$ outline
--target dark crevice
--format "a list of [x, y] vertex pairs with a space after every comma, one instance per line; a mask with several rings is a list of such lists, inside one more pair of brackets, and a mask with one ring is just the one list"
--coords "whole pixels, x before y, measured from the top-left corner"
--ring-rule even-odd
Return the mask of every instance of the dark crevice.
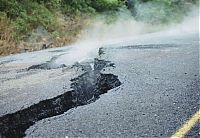
[[[111, 74], [105, 74], [101, 73], [101, 70], [106, 67], [114, 66], [115, 65], [107, 61], [96, 59], [95, 58], [93, 70], [88, 67], [84, 69], [85, 73], [71, 80], [72, 81], [71, 85], [72, 91], [68, 91], [63, 94], [58, 96], [51, 99], [45, 100], [31, 106], [25, 109], [18, 111], [17, 112], [0, 117], [0, 137], [21, 137], [25, 136], [25, 132], [30, 126], [34, 125], [37, 121], [62, 114], [72, 108], [79, 106], [88, 104], [95, 101], [99, 98], [101, 94], [107, 93], [109, 89], [110, 90], [121, 85], [121, 83], [118, 78], [118, 76]], [[79, 64], [78, 66], [83, 69], [83, 65]]]
[[50, 63], [52, 62], [45, 62], [47, 63], [37, 64], [39, 65], [34, 65], [30, 66], [27, 70], [36, 69], [41, 69], [45, 70], [56, 69], [66, 67], [66, 65], [64, 64], [58, 65], [60, 66]]
[[61, 55], [57, 55], [53, 57], [48, 61], [47, 61], [44, 63], [42, 63], [37, 65], [33, 65], [27, 68], [29, 69], [26, 70], [30, 71], [28, 70], [37, 69], [41, 69], [45, 70], [56, 69], [66, 67], [66, 65], [64, 64], [59, 65], [54, 62], [61, 56], [65, 54], [59, 54]]

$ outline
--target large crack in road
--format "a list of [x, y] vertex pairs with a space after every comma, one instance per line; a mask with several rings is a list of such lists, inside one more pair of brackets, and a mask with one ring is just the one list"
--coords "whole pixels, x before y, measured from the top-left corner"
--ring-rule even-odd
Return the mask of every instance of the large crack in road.
[[83, 74], [71, 80], [71, 87], [73, 90], [65, 92], [64, 94], [58, 96], [51, 99], [44, 100], [25, 109], [18, 111], [14, 113], [5, 115], [0, 118], [0, 137], [7, 137], [5, 138], [14, 137], [21, 137], [25, 136], [25, 132], [30, 126], [34, 125], [37, 121], [62, 114], [72, 108], [79, 106], [88, 104], [97, 100], [101, 94], [108, 92], [108, 91], [121, 85], [121, 83], [116, 75], [110, 74], [104, 74], [100, 72], [106, 67], [112, 67], [115, 65], [112, 63], [104, 60], [94, 59], [93, 67], [91, 67], [89, 63], [84, 65], [80, 64], [76, 64], [75, 66], [85, 71]]

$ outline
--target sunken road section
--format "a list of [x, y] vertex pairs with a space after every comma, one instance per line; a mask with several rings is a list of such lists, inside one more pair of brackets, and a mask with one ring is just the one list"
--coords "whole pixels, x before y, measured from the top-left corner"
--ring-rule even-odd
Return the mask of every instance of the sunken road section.
[[0, 117], [0, 137], [10, 138], [11, 137], [21, 138], [21, 137], [25, 136], [25, 131], [36, 122], [43, 119], [55, 116], [62, 114], [72, 108], [79, 106], [88, 104], [97, 100], [101, 94], [105, 93], [112, 89], [121, 85], [121, 83], [116, 75], [110, 74], [104, 74], [100, 72], [106, 67], [114, 67], [114, 64], [104, 60], [94, 59], [94, 66], [92, 67], [88, 64], [79, 64], [73, 65], [80, 68], [86, 72], [76, 78], [72, 79], [71, 87], [73, 90], [65, 92], [65, 93], [56, 97], [42, 101], [27, 108], [16, 112], [11, 114], [3, 115], [5, 116]]

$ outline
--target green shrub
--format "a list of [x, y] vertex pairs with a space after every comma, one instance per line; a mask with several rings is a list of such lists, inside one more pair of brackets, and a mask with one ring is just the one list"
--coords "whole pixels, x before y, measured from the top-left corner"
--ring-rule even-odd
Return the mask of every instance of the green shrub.
[[51, 10], [54, 10], [51, 8], [58, 8], [60, 1], [61, 0], [53, 0], [46, 2], [44, 1], [46, 0], [34, 0], [30, 1], [26, 0], [0, 0], [1, 4], [0, 9], [0, 11], [6, 13], [6, 14], [12, 21], [12, 25], [15, 30], [15, 35], [17, 38], [18, 39], [23, 38], [23, 36], [29, 33], [31, 33], [32, 30], [37, 28], [38, 26], [42, 26], [46, 28], [49, 32], [53, 32], [56, 28], [57, 27], [56, 22], [56, 18], [54, 14]]
[[37, 2], [38, 4], [42, 4], [43, 5], [50, 10], [52, 10], [59, 9], [61, 5], [62, 0], [32, 0], [33, 2]]
[[92, 7], [91, 6], [91, 0], [69, 0], [71, 1], [67, 0], [62, 0], [62, 9], [64, 12], [65, 13], [70, 14], [68, 13], [73, 14], [88, 13], [94, 13], [95, 11], [96, 10]]
[[0, 0], [0, 10], [1, 12], [5, 12], [9, 18], [14, 19], [15, 19], [19, 16], [22, 11], [23, 13], [23, 10], [20, 3], [17, 2], [19, 1], [13, 0]]
[[[143, 0], [132, 0], [131, 2], [133, 3], [131, 9], [130, 9], [137, 20], [139, 20], [150, 23], [154, 24], [167, 23], [174, 22], [178, 22], [182, 20], [185, 14], [189, 9], [189, 4], [188, 6], [189, 1], [183, 0]], [[197, 0], [191, 0], [192, 3]]]
[[122, 2], [118, 0], [93, 0], [95, 1], [91, 1], [93, 2], [91, 3], [93, 8], [97, 10], [98, 11], [103, 12], [101, 11], [116, 10], [121, 6], [122, 6]]
[[62, 4], [64, 8], [62, 8], [66, 11], [64, 12], [70, 12], [79, 13], [81, 12], [86, 13], [84, 12], [89, 13], [94, 13], [94, 11], [100, 12], [116, 10], [121, 6], [122, 6], [122, 0], [70, 0], [72, 1], [66, 0], [62, 0]]

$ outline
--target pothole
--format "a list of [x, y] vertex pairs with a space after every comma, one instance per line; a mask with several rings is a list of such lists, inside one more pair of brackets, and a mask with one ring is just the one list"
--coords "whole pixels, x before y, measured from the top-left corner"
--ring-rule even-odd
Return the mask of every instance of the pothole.
[[88, 104], [95, 101], [99, 98], [101, 94], [107, 93], [108, 91], [121, 85], [121, 83], [116, 75], [110, 74], [104, 74], [100, 72], [106, 67], [114, 66], [114, 64], [110, 62], [102, 60], [96, 59], [94, 61], [93, 67], [87, 67], [90, 65], [84, 65], [78, 64], [74, 66], [79, 67], [86, 71], [85, 73], [71, 80], [72, 81], [71, 85], [72, 91], [68, 91], [63, 94], [58, 96], [51, 99], [45, 100], [31, 106], [25, 109], [18, 111], [17, 112], [0, 117], [0, 137], [21, 137], [25, 136], [25, 132], [30, 126], [34, 125], [37, 121], [62, 114], [72, 108], [79, 106]]

